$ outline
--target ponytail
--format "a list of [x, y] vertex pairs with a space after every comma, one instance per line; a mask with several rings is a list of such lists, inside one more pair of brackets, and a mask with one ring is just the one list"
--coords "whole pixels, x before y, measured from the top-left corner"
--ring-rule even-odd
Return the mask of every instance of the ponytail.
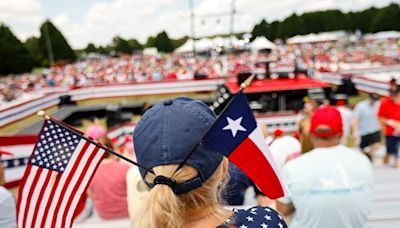
[[[181, 217], [183, 213], [180, 213], [179, 206], [180, 208], [178, 197], [175, 195], [170, 187], [165, 185], [157, 185], [149, 192], [148, 207], [148, 214], [145, 216], [148, 218], [153, 218], [147, 220], [148, 224], [143, 224], [142, 228], [143, 227], [183, 227], [182, 221], [185, 220]], [[145, 218], [142, 219], [146, 220]]]
[[[134, 227], [140, 228], [144, 227], [149, 228], [178, 228], [183, 227], [193, 219], [192, 215], [199, 209], [209, 208], [211, 213], [216, 216], [224, 218], [224, 211], [221, 205], [220, 196], [220, 183], [222, 178], [222, 162], [220, 166], [214, 173], [202, 186], [190, 192], [176, 196], [173, 191], [169, 186], [161, 184], [155, 185], [152, 189], [148, 189], [149, 193], [143, 203], [142, 207], [134, 217]], [[155, 175], [148, 173], [145, 178], [148, 183], [153, 183], [155, 176], [161, 176], [170, 177], [174, 179], [179, 183], [192, 179], [198, 175], [197, 170], [190, 166], [186, 165], [174, 174], [178, 165], [164, 165], [153, 168]]]

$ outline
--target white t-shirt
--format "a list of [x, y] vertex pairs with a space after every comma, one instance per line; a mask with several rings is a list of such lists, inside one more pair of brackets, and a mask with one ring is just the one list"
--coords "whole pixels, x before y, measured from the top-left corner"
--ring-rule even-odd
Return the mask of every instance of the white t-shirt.
[[273, 141], [269, 148], [274, 159], [279, 168], [282, 169], [288, 157], [289, 156], [295, 153], [297, 153], [301, 151], [301, 145], [299, 141], [295, 138], [291, 136], [285, 136], [278, 138]]
[[346, 138], [349, 134], [350, 134], [352, 118], [352, 112], [349, 108], [341, 106], [337, 107], [337, 108], [341, 115], [343, 127], [343, 133]]
[[1, 186], [0, 187], [0, 227], [3, 228], [16, 228], [16, 212], [15, 201], [12, 194], [8, 190]]
[[367, 217], [372, 199], [372, 185], [373, 181], [371, 164], [365, 155], [342, 145], [326, 148], [317, 148], [297, 158], [290, 161], [284, 166], [283, 173], [283, 177], [292, 195], [278, 200], [283, 203], [288, 203], [292, 202], [295, 208], [295, 212], [292, 223], [292, 228], [304, 227], [311, 228], [335, 228], [339, 227], [354, 228], [358, 228], [367, 227]]

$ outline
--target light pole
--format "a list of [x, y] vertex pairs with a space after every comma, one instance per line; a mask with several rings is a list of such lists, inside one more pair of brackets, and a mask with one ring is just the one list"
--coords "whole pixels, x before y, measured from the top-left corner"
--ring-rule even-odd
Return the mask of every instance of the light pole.
[[191, 31], [192, 47], [193, 56], [195, 56], [196, 51], [195, 48], [195, 17], [194, 13], [193, 0], [189, 0], [190, 15]]
[[230, 23], [230, 36], [229, 38], [230, 46], [232, 49], [233, 51], [233, 42], [232, 38], [234, 30], [234, 16], [236, 12], [235, 7], [235, 1], [237, 0], [232, 0], [231, 2], [231, 6]]
[[44, 33], [47, 51], [48, 52], [49, 66], [54, 65], [54, 58], [52, 46], [49, 34], [48, 27], [48, 26], [50, 22], [47, 21], [45, 24], [44, 29]]

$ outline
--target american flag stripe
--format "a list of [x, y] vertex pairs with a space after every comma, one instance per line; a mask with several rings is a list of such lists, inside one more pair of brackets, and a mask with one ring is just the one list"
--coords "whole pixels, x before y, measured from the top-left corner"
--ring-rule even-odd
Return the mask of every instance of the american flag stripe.
[[[51, 204], [49, 201], [48, 203], [46, 203], [42, 204], [41, 208], [45, 208], [44, 211], [43, 216], [38, 219], [36, 223], [36, 226], [40, 221], [40, 226], [38, 227], [44, 227], [47, 217], [49, 213], [49, 211]], [[53, 185], [53, 189], [51, 189], [50, 187], [49, 192], [47, 188], [45, 192], [45, 196], [49, 194], [46, 193], [50, 192], [50, 194], [47, 200], [52, 199], [54, 199], [53, 198], [55, 194], [55, 190], [57, 189], [58, 185], [60, 182], [57, 180], [56, 180]], [[42, 201], [45, 202], [47, 201]], [[41, 218], [41, 222], [40, 220]], [[44, 206], [46, 207], [43, 207]]]
[[[25, 211], [25, 208], [27, 199], [27, 195], [29, 191], [29, 189], [28, 188], [24, 188], [21, 192], [21, 189], [18, 194], [17, 210], [18, 220], [17, 220], [19, 225], [23, 223], [23, 214], [20, 214]], [[22, 185], [28, 185], [29, 183], [29, 187], [32, 183], [32, 180], [30, 180], [31, 175], [30, 174], [27, 178], [23, 177], [21, 184]], [[27, 165], [25, 173], [31, 173], [32, 166], [31, 165]]]
[[66, 125], [52, 120], [46, 120], [27, 166], [19, 192], [19, 196], [17, 206], [18, 228], [62, 228], [71, 227], [77, 206], [83, 202], [80, 200], [85, 193], [92, 178], [106, 151], [102, 146], [78, 133]]
[[26, 215], [27, 215], [30, 204], [29, 196], [32, 195], [32, 191], [35, 189], [37, 182], [37, 180], [39, 177], [38, 173], [42, 170], [36, 167], [32, 167], [32, 171], [34, 171], [33, 175], [30, 175], [28, 180], [28, 184], [30, 183], [31, 188], [29, 189], [27, 189], [26, 198], [26, 204], [21, 211], [23, 214], [23, 216], [20, 216], [24, 219], [22, 221], [23, 227], [25, 227], [26, 221]]
[[[57, 181], [59, 182], [57, 187], [55, 191], [54, 197], [52, 197], [51, 201], [51, 205], [48, 211], [52, 213], [52, 216], [47, 216], [45, 222], [45, 226], [43, 227], [51, 227], [53, 219], [56, 214], [56, 209], [58, 204], [62, 198], [60, 196], [63, 189], [66, 184], [67, 180], [72, 176], [70, 175], [62, 175], [60, 179]], [[80, 160], [79, 158], [83, 156], [83, 153], [78, 153], [84, 151], [89, 147], [90, 143], [82, 140], [80, 143], [81, 144], [82, 142], [83, 146], [80, 150], [76, 150], [80, 152], [75, 151], [72, 156], [70, 161], [74, 161], [69, 163], [65, 172], [73, 172], [74, 168], [78, 165]]]
[[[64, 199], [61, 204], [61, 210], [56, 214], [57, 218], [53, 220], [53, 224], [56, 219], [56, 225], [53, 227], [64, 227], [67, 211], [69, 211], [65, 209], [68, 207], [68, 201], [75, 197], [76, 192], [73, 191], [75, 187], [79, 186], [82, 184], [82, 180], [85, 175], [86, 175], [87, 167], [89, 167], [85, 165], [85, 163], [89, 163], [90, 165], [93, 160], [93, 157], [97, 154], [100, 148], [99, 147], [95, 147], [92, 152], [88, 153], [85, 153], [85, 155], [80, 163], [78, 168], [76, 170], [76, 174], [78, 175], [74, 175], [69, 184], [67, 184], [68, 187], [66, 193], [65, 191], [65, 195], [61, 196]], [[81, 198], [79, 194], [77, 198]], [[87, 155], [91, 155], [89, 157], [89, 159]], [[64, 224], [64, 225], [60, 226], [62, 225], [60, 223]], [[91, 151], [90, 148], [89, 151]]]
[[[36, 210], [37, 203], [39, 197], [33, 197], [36, 196], [37, 192], [43, 191], [45, 188], [45, 197], [47, 192], [53, 190], [57, 189], [56, 185], [58, 186], [59, 179], [57, 179], [53, 185], [47, 185], [47, 183], [45, 187], [42, 183], [43, 188], [36, 188], [36, 185], [41, 186], [38, 182], [39, 177], [45, 178], [46, 174], [44, 176], [42, 173], [44, 169], [28, 164], [27, 166], [30, 170], [29, 175], [27, 179], [26, 185], [32, 185], [32, 187], [23, 189], [30, 192], [23, 191], [24, 200], [31, 199], [27, 201], [23, 201], [20, 203], [24, 206], [23, 210], [19, 210], [20, 212], [24, 211], [23, 215], [20, 214], [18, 224], [22, 227], [39, 227], [40, 221], [40, 217], [35, 220], [31, 219], [35, 213], [34, 211], [29, 211], [28, 209], [32, 210], [32, 209]], [[44, 201], [40, 201], [40, 207], [51, 204], [47, 201], [54, 200], [52, 196]], [[82, 139], [81, 145], [85, 145], [89, 146], [90, 143]], [[46, 172], [57, 174], [58, 172], [53, 171], [46, 169]], [[73, 159], [80, 153], [73, 153], [71, 159]], [[44, 213], [42, 217], [47, 217], [48, 213]], [[76, 148], [82, 150], [82, 146], [77, 145], [79, 146]], [[35, 205], [35, 208], [30, 207], [30, 205]], [[32, 224], [32, 221], [34, 221], [35, 224]], [[42, 200], [45, 200], [44, 196]], [[40, 226], [42, 228], [44, 224]], [[31, 181], [32, 177], [34, 179]], [[51, 195], [54, 196], [54, 193]]]
[[[34, 188], [34, 190], [29, 198], [31, 199], [30, 204], [33, 206], [29, 208], [35, 209], [39, 201], [38, 202], [39, 195], [41, 191], [41, 188]], [[47, 176], [48, 172], [52, 172], [49, 170], [40, 169], [37, 174], [38, 178], [39, 177], [37, 181], [36, 186], [43, 186], [44, 183]], [[32, 220], [33, 218], [34, 213], [27, 213], [26, 216], [26, 224], [30, 226], [34, 220]]]
[[[32, 182], [32, 186], [29, 192], [28, 193], [28, 199], [32, 199], [32, 196], [38, 182], [38, 180], [42, 171], [42, 169], [38, 168], [38, 169], [35, 176], [34, 177]], [[28, 213], [30, 206], [35, 204], [32, 204], [31, 200], [28, 200], [27, 202], [27, 206], [25, 207], [24, 214], [23, 227], [25, 227], [26, 223], [26, 221]]]
[[[93, 151], [95, 147], [93, 144], [90, 144], [88, 148], [84, 147], [82, 151], [81, 150], [77, 159], [74, 163], [74, 167], [72, 169], [70, 174], [63, 185], [62, 184], [62, 189], [60, 194], [58, 195], [59, 199], [55, 209], [52, 217], [50, 217], [51, 223], [51, 227], [55, 228], [56, 222], [60, 218], [59, 213], [61, 208], [61, 213], [63, 212], [65, 199], [72, 196], [66, 193], [70, 186], [77, 184], [70, 181], [76, 176], [80, 175], [81, 170], [77, 170], [81, 167], [81, 164], [85, 165], [87, 160], [87, 158]], [[88, 145], [87, 143], [85, 146]]]
[[[38, 202], [42, 202], [45, 192], [50, 182], [53, 172], [49, 170], [47, 170], [47, 173], [45, 181], [43, 186], [44, 186], [41, 190], [38, 198]], [[40, 206], [42, 205], [41, 203], [37, 203], [35, 207], [35, 210], [33, 216], [32, 221], [34, 221], [33, 227], [36, 227], [37, 220], [38, 220], [37, 216], [39, 211]], [[40, 226], [40, 223], [39, 224]]]
[[[98, 152], [94, 158], [94, 163], [93, 161], [87, 170], [86, 173], [91, 173], [91, 175], [85, 175], [81, 185], [79, 185], [79, 187], [76, 193], [77, 196], [79, 196], [86, 192], [89, 185], [90, 180], [92, 179], [95, 173], [94, 171], [99, 165], [104, 155], [105, 151], [101, 149], [101, 152]], [[71, 227], [74, 214], [74, 211], [70, 210], [67, 210], [68, 214], [67, 212], [66, 221], [67, 223], [65, 227]], [[76, 207], [79, 201], [79, 197], [74, 197], [73, 199], [72, 197], [71, 207], [74, 208]]]
[[[36, 221], [36, 225], [40, 224], [40, 226], [35, 226], [38, 227], [44, 227], [46, 221], [50, 210], [50, 206], [52, 205], [51, 200], [52, 199], [54, 199], [54, 197], [60, 183], [61, 181], [61, 187], [65, 182], [66, 176], [62, 176], [61, 178], [57, 178], [54, 183], [53, 186], [48, 186], [46, 189], [44, 198], [42, 202], [46, 202], [41, 205], [41, 209], [39, 211], [39, 212], [43, 211], [41, 210], [43, 207], [44, 209], [43, 213], [38, 213], [44, 215]], [[82, 150], [84, 148], [89, 146], [89, 142], [81, 141], [78, 145], [76, 151]], [[68, 165], [65, 171], [65, 172], [69, 172], [72, 168], [73, 165]], [[73, 153], [71, 160], [76, 160], [78, 153]]]

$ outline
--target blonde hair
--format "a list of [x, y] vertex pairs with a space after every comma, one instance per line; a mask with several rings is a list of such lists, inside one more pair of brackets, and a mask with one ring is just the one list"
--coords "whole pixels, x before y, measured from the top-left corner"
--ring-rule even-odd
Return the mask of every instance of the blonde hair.
[[[179, 228], [193, 221], [193, 216], [197, 210], [207, 208], [209, 209], [209, 215], [219, 218], [223, 221], [225, 214], [222, 205], [221, 192], [223, 189], [223, 185], [227, 183], [228, 179], [228, 174], [224, 178], [223, 165], [222, 161], [220, 165], [214, 173], [202, 186], [191, 191], [180, 195], [175, 195], [171, 188], [166, 185], [159, 184], [150, 189], [142, 208], [135, 217], [134, 221], [134, 227], [159, 228], [159, 227], [168, 228]], [[152, 168], [157, 176], [161, 175], [167, 177], [171, 177], [179, 183], [192, 179], [198, 175], [198, 171], [193, 167], [186, 165], [174, 174], [178, 165], [164, 165]], [[155, 175], [148, 173], [145, 178], [148, 183], [153, 183]]]

